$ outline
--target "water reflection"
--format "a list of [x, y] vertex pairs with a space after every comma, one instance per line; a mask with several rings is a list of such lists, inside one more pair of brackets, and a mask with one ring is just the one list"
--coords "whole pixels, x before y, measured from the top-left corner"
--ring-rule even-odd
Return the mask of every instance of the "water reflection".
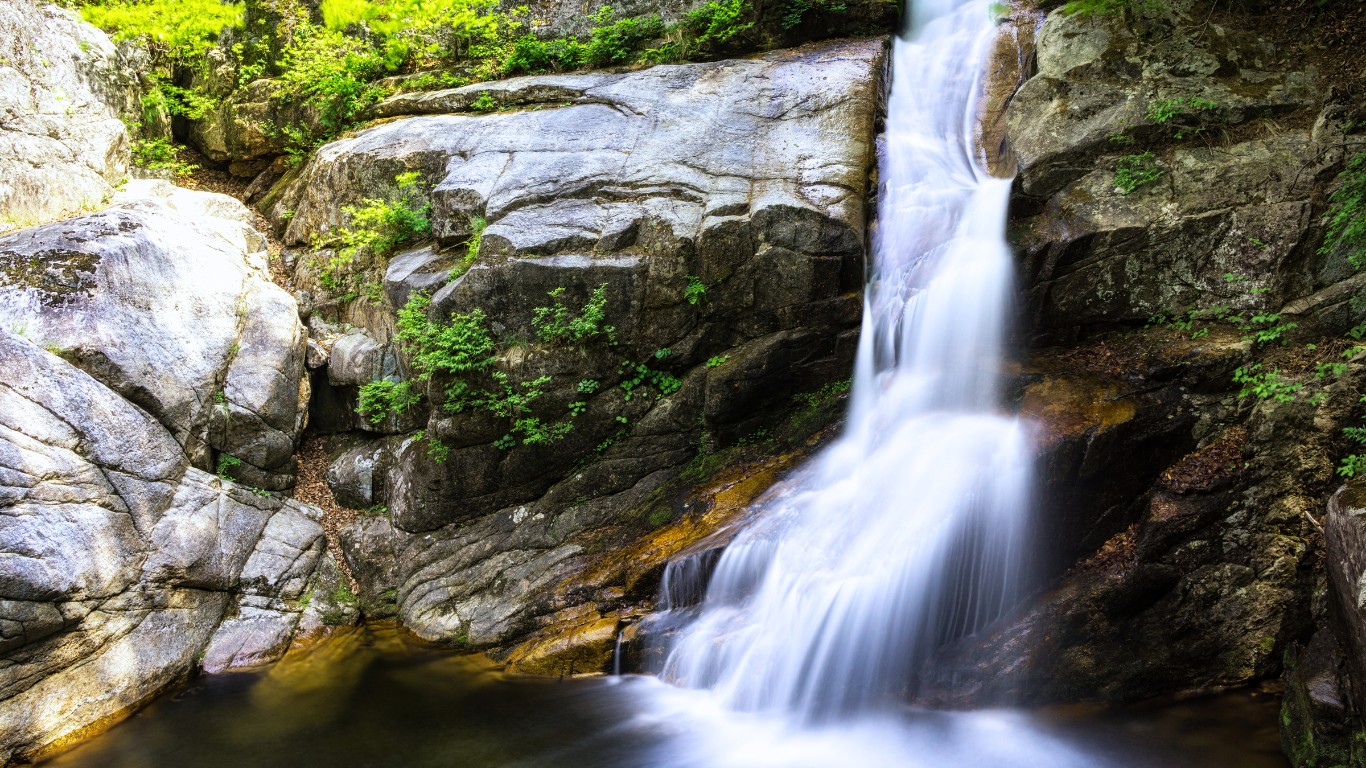
[[1278, 750], [1275, 699], [1241, 693], [1117, 710], [1071, 707], [1029, 713], [1001, 711], [950, 713], [906, 710], [837, 727], [795, 729], [780, 720], [722, 710], [703, 692], [675, 689], [650, 678], [547, 680], [504, 676], [480, 657], [450, 654], [415, 641], [390, 624], [335, 636], [262, 672], [228, 674], [198, 679], [105, 734], [45, 764], [54, 768], [326, 768], [801, 768], [806, 766], [1051, 768], [1071, 766], [1287, 768]]

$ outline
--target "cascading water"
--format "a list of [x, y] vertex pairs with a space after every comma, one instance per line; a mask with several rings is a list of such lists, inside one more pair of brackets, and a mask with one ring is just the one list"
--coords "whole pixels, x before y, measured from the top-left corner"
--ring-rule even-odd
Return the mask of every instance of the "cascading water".
[[[808, 723], [864, 712], [914, 691], [919, 663], [946, 641], [970, 634], [998, 617], [1020, 597], [1029, 547], [1030, 465], [1022, 426], [999, 412], [998, 378], [1013, 266], [1003, 236], [1010, 181], [990, 176], [977, 142], [978, 96], [993, 29], [988, 0], [916, 0], [911, 5], [911, 33], [895, 43], [875, 253], [868, 278], [862, 335], [846, 431], [720, 556], [695, 619], [678, 631], [659, 676], [681, 687], [707, 689], [729, 710], [793, 713]], [[687, 592], [695, 562], [682, 560], [666, 574], [665, 603]]]

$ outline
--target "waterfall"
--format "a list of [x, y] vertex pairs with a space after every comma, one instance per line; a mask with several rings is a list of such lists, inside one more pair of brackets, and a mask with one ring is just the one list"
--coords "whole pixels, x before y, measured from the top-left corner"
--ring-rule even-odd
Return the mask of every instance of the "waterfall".
[[[1012, 262], [1003, 236], [1010, 181], [989, 176], [983, 151], [976, 144], [979, 95], [994, 26], [988, 0], [914, 0], [907, 37], [895, 41], [878, 214], [853, 391], [844, 434], [793, 479], [791, 487], [725, 549], [705, 585], [705, 596], [678, 631], [657, 674], [676, 686], [706, 690], [728, 710], [793, 713], [805, 722], [827, 721], [878, 708], [913, 694], [924, 661], [947, 641], [971, 634], [993, 621], [1020, 598], [1029, 549], [1030, 463], [1022, 424], [1000, 412], [999, 371], [1012, 285]], [[663, 603], [678, 605], [690, 591], [701, 593], [697, 562], [684, 558], [669, 567]]]

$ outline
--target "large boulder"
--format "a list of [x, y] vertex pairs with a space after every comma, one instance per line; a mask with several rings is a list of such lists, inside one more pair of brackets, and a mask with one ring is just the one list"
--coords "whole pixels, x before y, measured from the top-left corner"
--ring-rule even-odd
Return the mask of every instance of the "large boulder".
[[[153, 417], [98, 380], [30, 340], [0, 328], [0, 595], [0, 763], [50, 752], [99, 725], [113, 723], [203, 663], [213, 669], [267, 660], [282, 653], [303, 613], [305, 591], [323, 554], [321, 512], [313, 507], [267, 497], [190, 467], [173, 435]], [[269, 619], [247, 630], [238, 625], [254, 616]]]
[[1341, 265], [1303, 264], [1305, 252], [1315, 235], [1315, 196], [1344, 158], [1341, 121], [1317, 116], [1319, 97], [1313, 70], [1282, 66], [1269, 44], [1248, 34], [1219, 27], [1199, 32], [1171, 19], [1133, 25], [1118, 17], [1071, 15], [1055, 11], [1042, 25], [1037, 42], [1037, 72], [1019, 89], [1006, 114], [1019, 164], [1014, 227], [1025, 261], [1034, 334], [1052, 341], [1062, 341], [1219, 305], [1238, 311], [1268, 311], [1347, 276]]
[[102, 206], [113, 194], [117, 185], [129, 175], [130, 140], [122, 118], [139, 116], [141, 88], [137, 72], [148, 67], [147, 55], [130, 46], [113, 44], [107, 35], [85, 22], [73, 10], [31, 0], [3, 0], [0, 4], [0, 231], [49, 221], [65, 215]]
[[179, 189], [161, 182], [133, 182], [109, 210], [0, 237], [0, 324], [63, 356], [161, 421], [196, 466], [211, 471], [221, 468], [251, 485], [277, 491], [293, 485], [293, 452], [303, 426], [307, 401], [307, 378], [303, 376], [304, 336], [293, 298], [270, 281], [266, 266], [266, 240], [254, 229], [248, 209], [227, 196]]
[[[516, 422], [487, 408], [443, 409], [449, 378], [436, 377], [425, 390], [424, 434], [393, 444], [393, 459], [367, 465], [368, 477], [339, 465], [336, 484], [387, 508], [388, 519], [367, 521], [343, 536], [353, 570], [366, 591], [395, 591], [404, 622], [424, 636], [484, 645], [507, 640], [548, 610], [548, 588], [624, 527], [638, 526], [639, 505], [703, 448], [765, 433], [792, 413], [794, 396], [847, 376], [854, 350], [885, 41], [878, 39], [813, 45], [745, 60], [658, 67], [636, 72], [533, 77], [391, 101], [381, 109], [399, 117], [323, 147], [275, 199], [270, 214], [285, 227], [285, 241], [299, 246], [350, 224], [347, 206], [400, 196], [394, 177], [416, 170], [430, 202], [435, 243], [365, 267], [382, 291], [389, 320], [345, 309], [317, 310], [366, 328], [343, 333], [332, 347], [330, 385], [344, 387], [412, 376], [408, 360], [392, 368], [393, 312], [417, 294], [431, 296], [426, 319], [435, 329], [451, 325], [451, 315], [482, 311], [496, 346], [495, 368], [514, 388], [542, 379], [534, 416], [569, 428], [549, 443], [517, 439]], [[602, 297], [600, 325], [613, 328], [579, 344], [548, 341], [536, 320], [557, 304], [576, 316], [597, 291]], [[485, 89], [507, 109], [490, 114], [466, 112], [470, 96]], [[456, 270], [478, 219], [488, 222], [469, 271]], [[305, 254], [295, 280], [325, 297], [327, 290], [313, 281]]]

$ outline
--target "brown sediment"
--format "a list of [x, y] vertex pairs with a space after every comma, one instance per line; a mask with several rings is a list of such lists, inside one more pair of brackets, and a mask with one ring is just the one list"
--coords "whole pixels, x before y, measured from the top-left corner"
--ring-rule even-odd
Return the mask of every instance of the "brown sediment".
[[323, 511], [322, 521], [328, 550], [348, 580], [353, 591], [359, 588], [347, 562], [342, 556], [339, 539], [340, 530], [358, 520], [361, 515], [359, 511], [345, 508], [337, 503], [326, 482], [326, 472], [330, 463], [323, 436], [309, 434], [305, 437], [298, 452], [298, 471], [293, 496], [296, 500], [316, 506]]

